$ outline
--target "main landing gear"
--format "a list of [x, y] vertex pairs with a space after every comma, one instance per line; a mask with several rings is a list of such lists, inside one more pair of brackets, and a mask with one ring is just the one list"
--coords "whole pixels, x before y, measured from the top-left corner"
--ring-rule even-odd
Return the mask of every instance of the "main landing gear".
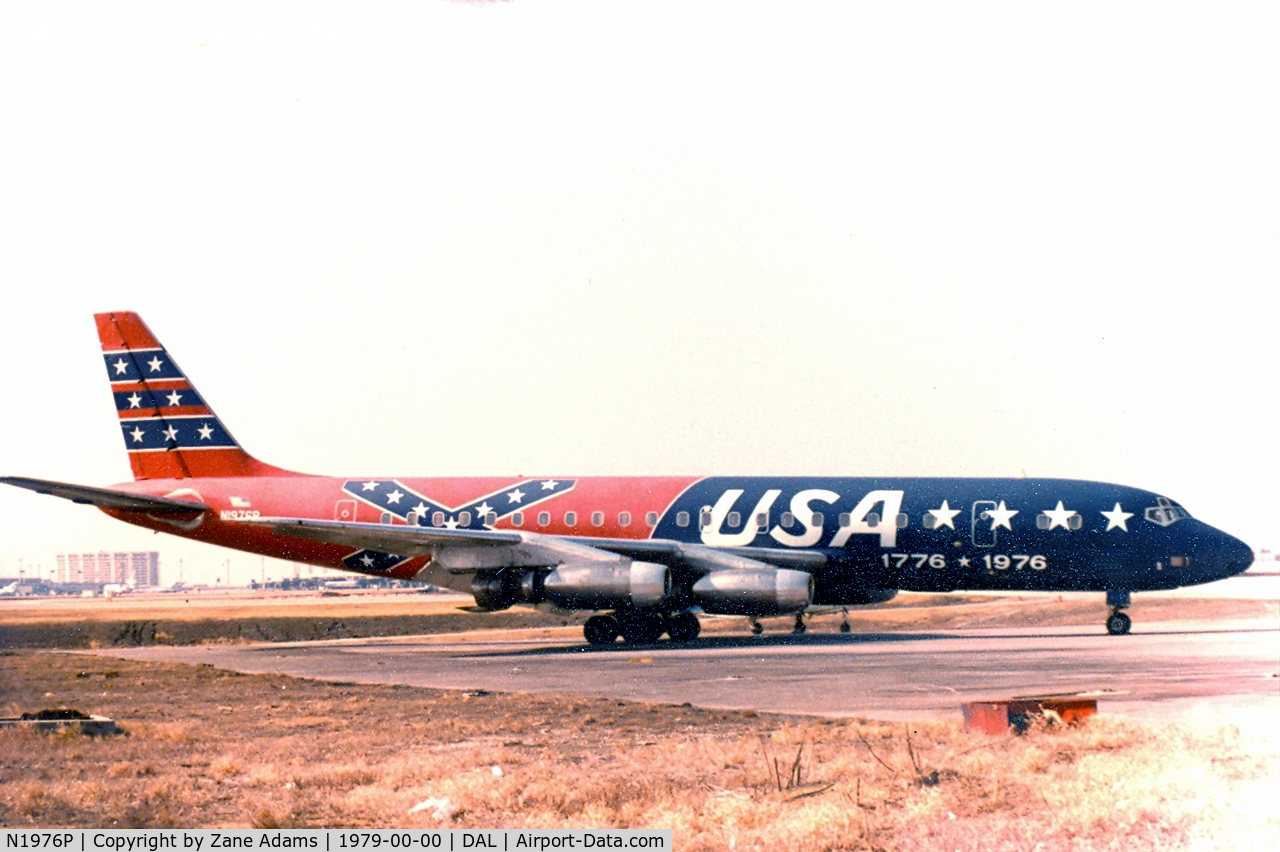
[[668, 614], [639, 611], [624, 611], [608, 614], [594, 615], [585, 622], [583, 630], [585, 638], [589, 644], [601, 646], [614, 644], [620, 636], [628, 644], [640, 645], [654, 643], [665, 633], [675, 642], [687, 642], [695, 640], [700, 632], [700, 622], [695, 614], [688, 612]]
[[1110, 613], [1105, 622], [1108, 633], [1112, 635], [1124, 635], [1130, 632], [1132, 620], [1124, 611], [1130, 604], [1130, 593], [1126, 590], [1107, 590], [1107, 605], [1111, 608]]

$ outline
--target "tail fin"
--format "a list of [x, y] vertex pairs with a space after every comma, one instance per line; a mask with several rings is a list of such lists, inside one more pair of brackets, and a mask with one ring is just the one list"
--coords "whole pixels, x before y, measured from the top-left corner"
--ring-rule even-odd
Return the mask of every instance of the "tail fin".
[[173, 478], [281, 475], [289, 472], [261, 463], [244, 451], [136, 313], [115, 312], [94, 315], [125, 443], [135, 480]]

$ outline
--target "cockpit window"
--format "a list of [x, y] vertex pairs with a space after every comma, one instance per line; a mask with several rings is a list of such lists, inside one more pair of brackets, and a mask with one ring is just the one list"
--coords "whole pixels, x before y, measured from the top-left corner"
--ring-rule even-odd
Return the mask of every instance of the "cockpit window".
[[1183, 507], [1173, 505], [1167, 498], [1159, 497], [1157, 500], [1158, 506], [1150, 507], [1145, 510], [1145, 516], [1146, 520], [1164, 527], [1191, 516]]

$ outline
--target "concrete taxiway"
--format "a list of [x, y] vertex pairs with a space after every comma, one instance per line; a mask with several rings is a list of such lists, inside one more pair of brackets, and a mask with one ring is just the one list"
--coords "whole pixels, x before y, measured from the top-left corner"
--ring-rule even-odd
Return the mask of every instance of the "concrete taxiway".
[[461, 635], [279, 644], [134, 648], [101, 652], [135, 659], [207, 664], [248, 673], [276, 673], [341, 682], [393, 683], [436, 688], [602, 696], [641, 701], [777, 712], [898, 719], [955, 713], [968, 700], [1051, 694], [1096, 694], [1100, 710], [1138, 717], [1230, 722], [1255, 727], [1260, 720], [1280, 718], [1280, 622], [1265, 619], [1137, 624], [1130, 636], [1106, 636], [1098, 626], [976, 630], [712, 637], [684, 645], [596, 648], [584, 645], [576, 631], [553, 630], [536, 637], [485, 630]]

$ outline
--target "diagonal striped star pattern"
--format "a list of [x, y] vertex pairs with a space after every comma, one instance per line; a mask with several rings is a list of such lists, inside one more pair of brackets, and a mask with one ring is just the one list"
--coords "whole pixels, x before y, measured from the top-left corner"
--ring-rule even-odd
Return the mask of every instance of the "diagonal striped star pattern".
[[491, 513], [502, 519], [545, 501], [569, 492], [574, 488], [575, 480], [528, 479], [475, 498], [459, 506], [448, 506], [419, 493], [398, 480], [371, 479], [345, 481], [343, 489], [346, 493], [384, 512], [404, 520], [412, 513], [416, 513], [418, 526], [434, 526], [437, 512], [443, 517], [440, 526], [447, 528], [482, 530], [488, 528], [485, 516]]

